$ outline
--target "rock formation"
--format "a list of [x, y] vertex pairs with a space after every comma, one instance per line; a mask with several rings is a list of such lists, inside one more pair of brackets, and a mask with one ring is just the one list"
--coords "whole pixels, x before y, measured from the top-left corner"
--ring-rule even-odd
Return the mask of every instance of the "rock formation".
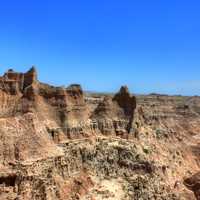
[[195, 174], [189, 178], [185, 179], [184, 182], [185, 186], [189, 189], [193, 191], [195, 195], [197, 200], [200, 200], [200, 172], [199, 172]]
[[199, 191], [198, 174], [191, 178], [184, 179], [199, 171], [199, 159], [200, 107], [200, 97], [169, 96], [156, 94], [136, 97], [130, 94], [127, 87], [123, 85], [117, 94], [95, 94], [83, 92], [80, 85], [74, 84], [67, 87], [56, 87], [40, 82], [37, 77], [37, 70], [33, 66], [27, 73], [19, 73], [9, 69], [0, 79], [0, 199], [21, 200], [67, 200], [75, 200], [79, 199], [86, 200], [110, 199], [129, 200], [135, 199], [154, 200], [160, 199], [167, 200], [195, 199], [192, 190], [198, 199]]
[[131, 133], [132, 127], [133, 129], [132, 124], [134, 117], [134, 112], [136, 108], [136, 100], [135, 96], [131, 96], [126, 86], [122, 86], [120, 90], [114, 97], [106, 96], [102, 102], [100, 102], [96, 109], [94, 111], [92, 118], [97, 124], [97, 126], [102, 134], [113, 134], [128, 137], [129, 133]]

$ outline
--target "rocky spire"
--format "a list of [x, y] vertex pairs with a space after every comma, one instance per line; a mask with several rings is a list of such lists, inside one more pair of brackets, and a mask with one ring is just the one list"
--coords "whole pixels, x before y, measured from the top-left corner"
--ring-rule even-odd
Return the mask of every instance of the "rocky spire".
[[121, 108], [122, 107], [124, 110], [125, 114], [129, 115], [133, 115], [134, 111], [136, 107], [136, 100], [135, 96], [133, 96], [130, 94], [127, 86], [122, 86], [119, 91], [114, 97], [113, 100], [117, 102]]
[[35, 67], [33, 65], [30, 69], [30, 70], [27, 71], [24, 75], [24, 89], [28, 86], [34, 83], [37, 83], [37, 72]]
[[28, 72], [33, 73], [38, 73], [36, 71], [36, 67], [33, 65], [29, 70]]
[[123, 94], [127, 94], [130, 95], [128, 87], [125, 85], [126, 86], [121, 86], [119, 93], [123, 95]]

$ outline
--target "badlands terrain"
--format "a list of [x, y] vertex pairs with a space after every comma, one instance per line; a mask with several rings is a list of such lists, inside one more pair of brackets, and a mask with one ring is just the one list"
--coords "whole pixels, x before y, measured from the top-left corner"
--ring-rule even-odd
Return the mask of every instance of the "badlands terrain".
[[36, 70], [33, 66], [27, 73], [18, 73], [10, 69], [0, 77], [0, 200], [191, 200], [200, 199], [200, 97], [196, 96], [190, 97], [160, 95], [156, 94], [132, 96], [126, 86], [122, 86], [116, 94], [96, 94], [83, 92], [81, 86], [76, 84], [66, 87], [55, 87], [39, 82]]

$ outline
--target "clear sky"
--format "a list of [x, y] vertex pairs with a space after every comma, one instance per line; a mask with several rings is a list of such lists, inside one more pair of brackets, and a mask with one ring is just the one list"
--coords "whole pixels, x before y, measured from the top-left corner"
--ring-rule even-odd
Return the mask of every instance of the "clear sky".
[[155, 92], [173, 94], [200, 95], [200, 0], [69, 0], [1, 0], [0, 9], [0, 71], [1, 75], [7, 68], [12, 68], [18, 71], [25, 71], [34, 64], [37, 68], [39, 73], [39, 79], [44, 82], [57, 85], [67, 85], [71, 83], [80, 83], [85, 90], [98, 91], [116, 91], [122, 85], [126, 84], [132, 92], [139, 93], [146, 93]]

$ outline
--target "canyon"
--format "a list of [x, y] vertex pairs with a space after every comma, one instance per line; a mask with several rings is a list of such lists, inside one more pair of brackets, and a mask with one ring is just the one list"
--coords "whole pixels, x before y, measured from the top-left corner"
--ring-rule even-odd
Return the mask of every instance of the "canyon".
[[0, 200], [105, 200], [200, 200], [200, 97], [196, 96], [166, 95], [157, 94], [141, 95], [132, 95], [129, 91], [127, 86], [122, 86], [116, 94], [107, 94], [84, 92], [80, 85], [74, 84], [67, 87], [56, 87], [39, 81], [36, 69], [33, 67], [23, 74], [10, 69], [0, 78]]

